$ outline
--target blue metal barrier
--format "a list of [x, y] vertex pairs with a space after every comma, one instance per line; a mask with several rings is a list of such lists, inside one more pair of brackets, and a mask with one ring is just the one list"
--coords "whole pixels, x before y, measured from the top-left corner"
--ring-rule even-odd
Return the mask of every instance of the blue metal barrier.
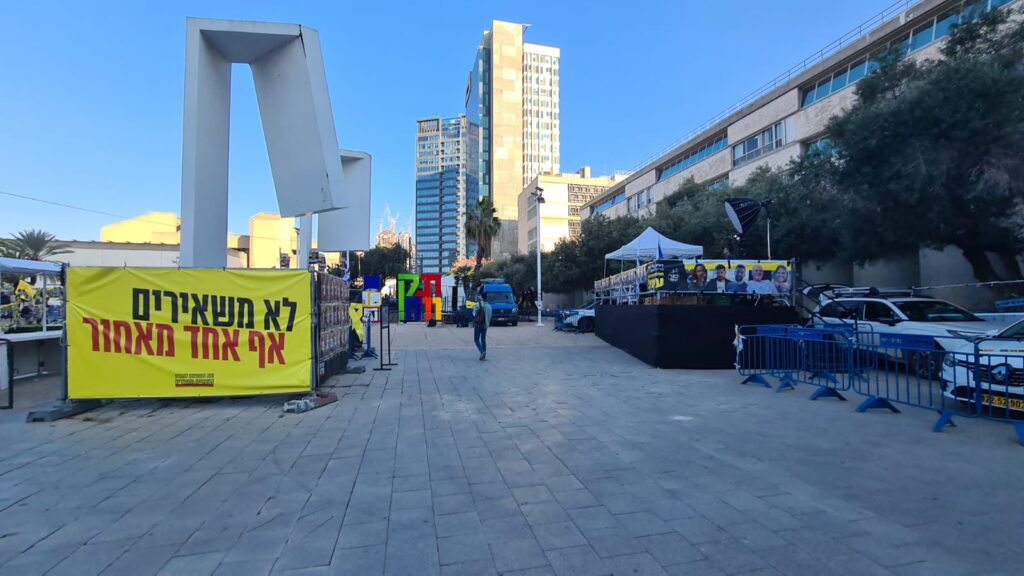
[[770, 376], [779, 379], [778, 391], [792, 386], [792, 376], [800, 370], [800, 356], [798, 344], [788, 337], [787, 331], [799, 327], [782, 325], [753, 325], [737, 327], [736, 347], [737, 351], [736, 366], [739, 374], [746, 377], [742, 383], [756, 383], [768, 388], [773, 387], [766, 377]]
[[946, 363], [968, 362], [972, 353], [964, 339], [905, 334], [877, 334], [862, 340], [860, 346], [864, 354], [858, 356], [859, 370], [863, 377], [854, 382], [854, 390], [868, 398], [857, 409], [858, 413], [880, 408], [898, 412], [897, 404], [935, 410], [940, 416], [933, 429], [938, 432], [948, 425], [953, 425], [952, 416], [973, 417], [979, 415], [975, 405], [958, 400], [955, 396], [946, 394], [941, 376], [942, 366]]
[[561, 310], [557, 310], [553, 312], [554, 322], [554, 331], [565, 331], [565, 325], [564, 321], [566, 316], [566, 311]]
[[756, 382], [771, 388], [766, 376], [778, 377], [780, 390], [804, 383], [817, 387], [810, 399], [830, 396], [845, 400], [842, 392], [851, 390], [867, 398], [855, 410], [887, 409], [898, 414], [900, 407], [910, 406], [936, 411], [939, 416], [932, 429], [937, 432], [954, 425], [953, 416], [1012, 421], [1019, 441], [1024, 445], [1024, 343], [1019, 339], [940, 337], [925, 335], [876, 333], [864, 325], [851, 324], [838, 327], [749, 326], [737, 328], [737, 372], [745, 378], [743, 382]]

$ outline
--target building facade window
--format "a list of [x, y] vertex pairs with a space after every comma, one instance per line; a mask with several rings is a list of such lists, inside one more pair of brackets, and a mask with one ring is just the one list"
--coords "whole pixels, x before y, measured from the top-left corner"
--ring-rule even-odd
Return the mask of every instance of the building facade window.
[[1014, 0], [973, 0], [959, 5], [956, 9], [928, 19], [919, 25], [910, 33], [888, 43], [886, 48], [873, 52], [871, 56], [853, 63], [814, 83], [803, 88], [801, 106], [806, 107], [856, 82], [879, 67], [879, 59], [888, 49], [897, 48], [901, 55], [906, 55], [920, 50], [950, 34], [954, 25], [963, 22], [969, 22], [976, 19], [985, 12], [996, 9], [1012, 2]]
[[748, 138], [733, 147], [734, 166], [738, 166], [752, 161], [784, 145], [785, 141], [785, 122], [779, 122], [755, 135]]
[[720, 151], [725, 150], [728, 146], [728, 140], [727, 136], [723, 134], [714, 139], [688, 151], [685, 154], [670, 162], [658, 170], [657, 179], [659, 181], [669, 177], [707, 158]]

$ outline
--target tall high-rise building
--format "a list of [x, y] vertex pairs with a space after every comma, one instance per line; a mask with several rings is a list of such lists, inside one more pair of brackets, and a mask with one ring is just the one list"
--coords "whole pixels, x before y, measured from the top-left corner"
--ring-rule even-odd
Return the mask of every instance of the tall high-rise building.
[[452, 262], [466, 255], [465, 236], [464, 232], [466, 201], [464, 139], [467, 117], [460, 115], [452, 118], [437, 117], [417, 120], [416, 157], [416, 244], [417, 254], [416, 269], [422, 272], [449, 272]]
[[526, 25], [494, 20], [490, 30], [484, 31], [468, 81], [465, 96], [467, 126], [466, 149], [466, 193], [470, 203], [481, 197], [491, 197], [503, 227], [493, 247], [492, 255], [498, 259], [517, 252], [518, 195], [535, 177], [543, 173], [558, 174], [560, 169], [559, 124], [559, 71], [560, 50], [556, 48], [524, 43], [523, 36]]

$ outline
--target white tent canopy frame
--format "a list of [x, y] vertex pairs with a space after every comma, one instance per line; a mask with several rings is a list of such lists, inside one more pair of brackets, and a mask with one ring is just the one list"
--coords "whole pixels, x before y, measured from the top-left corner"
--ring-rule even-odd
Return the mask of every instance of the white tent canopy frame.
[[61, 271], [62, 265], [58, 263], [43, 262], [39, 261], [17, 259], [5, 257], [0, 257], [0, 273], [23, 274], [29, 274], [33, 275], [44, 274], [58, 275]]
[[636, 260], [647, 261], [662, 258], [698, 258], [703, 256], [703, 247], [684, 243], [669, 239], [648, 226], [640, 235], [630, 242], [605, 256], [605, 260], [624, 260], [629, 261]]
[[651, 227], [647, 227], [640, 235], [630, 242], [613, 252], [606, 254], [605, 259], [606, 263], [605, 270], [607, 274], [607, 260], [620, 260], [620, 268], [625, 261], [649, 261], [661, 258], [701, 258], [703, 254], [703, 247], [675, 241], [664, 236]]

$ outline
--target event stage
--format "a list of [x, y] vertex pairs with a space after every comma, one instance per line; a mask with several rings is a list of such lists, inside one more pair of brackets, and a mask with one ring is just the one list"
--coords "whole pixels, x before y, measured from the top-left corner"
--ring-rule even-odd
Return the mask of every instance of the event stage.
[[596, 332], [601, 339], [625, 351], [651, 365], [660, 368], [725, 369], [734, 367], [736, 357], [734, 343], [736, 326], [763, 324], [795, 324], [799, 322], [797, 311], [789, 306], [693, 305], [600, 305], [596, 307]]

